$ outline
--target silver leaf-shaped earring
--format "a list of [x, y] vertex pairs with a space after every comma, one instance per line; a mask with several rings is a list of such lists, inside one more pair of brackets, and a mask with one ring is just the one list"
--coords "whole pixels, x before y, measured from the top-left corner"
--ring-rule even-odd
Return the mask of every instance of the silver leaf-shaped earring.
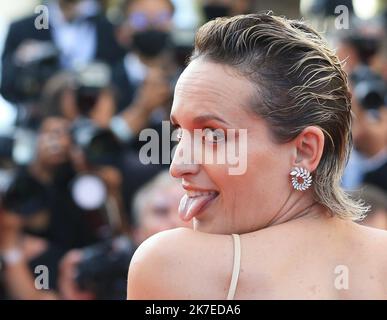
[[[293, 168], [290, 174], [292, 176], [291, 181], [294, 189], [301, 191], [303, 191], [307, 189], [311, 186], [312, 182], [312, 177], [310, 173], [307, 169], [298, 167], [294, 167], [296, 168]], [[302, 182], [299, 181], [302, 180]]]

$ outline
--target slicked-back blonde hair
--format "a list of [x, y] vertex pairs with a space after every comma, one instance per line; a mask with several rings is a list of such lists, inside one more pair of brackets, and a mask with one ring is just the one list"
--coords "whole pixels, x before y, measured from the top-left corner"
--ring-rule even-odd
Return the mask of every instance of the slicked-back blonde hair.
[[343, 191], [340, 185], [342, 175], [352, 146], [351, 125], [351, 96], [347, 82], [347, 74], [343, 71], [340, 61], [318, 33], [301, 21], [290, 20], [264, 13], [244, 15], [227, 18], [221, 18], [208, 22], [198, 30], [195, 41], [195, 47], [191, 60], [200, 58], [234, 67], [239, 72], [250, 80], [255, 85], [257, 93], [252, 106], [254, 112], [266, 120], [274, 137], [279, 144], [294, 140], [307, 126], [319, 126], [323, 132], [325, 137], [324, 149], [320, 163], [313, 174], [314, 178], [313, 189], [315, 199], [339, 217], [354, 220], [362, 219], [367, 210], [361, 201], [354, 201]]

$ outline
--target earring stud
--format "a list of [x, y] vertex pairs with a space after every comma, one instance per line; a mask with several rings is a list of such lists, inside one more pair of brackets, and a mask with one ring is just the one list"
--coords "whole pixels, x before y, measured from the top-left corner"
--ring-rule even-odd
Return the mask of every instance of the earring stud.
[[294, 167], [290, 174], [292, 176], [291, 181], [294, 189], [296, 190], [303, 191], [307, 189], [311, 186], [312, 182], [312, 178], [311, 174], [307, 169], [298, 167]]

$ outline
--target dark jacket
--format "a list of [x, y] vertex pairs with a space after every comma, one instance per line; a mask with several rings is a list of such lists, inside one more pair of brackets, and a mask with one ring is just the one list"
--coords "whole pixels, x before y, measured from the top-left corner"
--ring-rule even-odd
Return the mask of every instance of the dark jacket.
[[[53, 37], [51, 31], [52, 27], [45, 29], [39, 29], [35, 28], [35, 20], [38, 15], [32, 15], [15, 22], [11, 24], [5, 43], [2, 58], [2, 68], [0, 92], [8, 101], [17, 102], [19, 97], [15, 88], [15, 84], [17, 80], [18, 68], [13, 61], [13, 55], [20, 44], [27, 40], [49, 41], [53, 42]], [[113, 25], [102, 15], [98, 15], [89, 18], [96, 26], [96, 30], [97, 38], [95, 59], [105, 62], [111, 66], [117, 63], [125, 54], [125, 50], [119, 46], [115, 39]]]

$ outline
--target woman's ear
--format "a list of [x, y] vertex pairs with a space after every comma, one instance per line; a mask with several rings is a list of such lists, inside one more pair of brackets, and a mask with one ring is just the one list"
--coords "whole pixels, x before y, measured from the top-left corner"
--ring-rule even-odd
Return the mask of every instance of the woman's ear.
[[295, 152], [296, 156], [293, 162], [293, 167], [302, 167], [312, 172], [316, 169], [321, 159], [324, 147], [324, 134], [322, 129], [316, 126], [308, 126], [300, 133], [294, 141]]

